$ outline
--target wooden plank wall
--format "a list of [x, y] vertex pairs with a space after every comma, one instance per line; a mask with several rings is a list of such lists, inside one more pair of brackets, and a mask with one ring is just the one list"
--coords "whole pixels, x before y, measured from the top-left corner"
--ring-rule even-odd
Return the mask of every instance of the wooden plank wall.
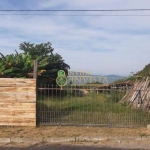
[[29, 79], [11, 78], [0, 78], [0, 125], [15, 126], [36, 126], [36, 79]]

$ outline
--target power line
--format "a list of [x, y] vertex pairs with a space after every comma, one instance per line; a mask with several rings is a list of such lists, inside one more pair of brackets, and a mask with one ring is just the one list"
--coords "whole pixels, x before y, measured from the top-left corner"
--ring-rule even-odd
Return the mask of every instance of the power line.
[[41, 12], [48, 12], [46, 11], [55, 12], [57, 11], [58, 12], [94, 12], [109, 11], [150, 11], [150, 9], [97, 9], [89, 10], [91, 9], [87, 10], [72, 10], [74, 9], [70, 10], [62, 10], [57, 9], [53, 10], [0, 10], [0, 11], [5, 12], [28, 12], [26, 11], [32, 12], [36, 12], [40, 11]]
[[55, 17], [59, 16], [57, 17], [62, 16], [78, 16], [76, 17], [85, 16], [85, 17], [88, 16], [98, 16], [102, 17], [100, 16], [104, 17], [102, 16], [107, 17], [111, 17], [115, 16], [113, 17], [117, 16], [115, 17], [119, 16], [117, 17], [122, 16], [127, 17], [125, 16], [129, 17], [132, 16], [130, 17], [135, 16], [150, 16], [150, 15], [61, 15], [47, 14], [0, 14], [0, 16], [1, 16], [5, 15], [3, 16], [8, 15], [13, 15], [11, 16], [15, 15], [19, 15], [22, 16], [20, 15], [27, 16], [33, 16], [31, 15], [38, 16], [38, 15], [45, 16], [57, 16]]

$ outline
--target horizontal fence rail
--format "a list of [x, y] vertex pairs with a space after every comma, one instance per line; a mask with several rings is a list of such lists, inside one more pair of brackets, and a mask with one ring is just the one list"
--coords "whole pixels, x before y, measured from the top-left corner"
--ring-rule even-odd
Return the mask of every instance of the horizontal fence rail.
[[150, 107], [146, 105], [150, 99], [149, 99], [148, 95], [150, 95], [150, 91], [146, 89], [142, 89], [138, 90], [132, 89], [132, 87], [116, 87], [101, 89], [100, 87], [85, 85], [80, 85], [67, 86], [63, 87], [62, 91], [60, 87], [51, 85], [41, 85], [38, 89], [37, 111], [38, 121], [39, 125], [76, 125], [83, 126], [81, 125], [92, 126], [120, 126], [124, 127], [141, 126], [145, 126], [150, 123], [150, 118], [149, 109]]

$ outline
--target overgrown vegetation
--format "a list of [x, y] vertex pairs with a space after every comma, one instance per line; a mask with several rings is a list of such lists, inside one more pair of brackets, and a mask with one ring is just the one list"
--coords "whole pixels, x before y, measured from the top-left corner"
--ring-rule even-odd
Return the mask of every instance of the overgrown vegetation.
[[32, 60], [30, 55], [28, 53], [26, 54], [18, 54], [17, 50], [16, 53], [17, 54], [12, 54], [5, 56], [4, 55], [0, 53], [1, 58], [0, 65], [0, 77], [6, 78], [5, 77], [13, 78], [15, 77], [20, 78], [20, 77], [24, 78], [28, 77], [28, 73], [32, 71], [33, 71], [33, 60]]
[[32, 73], [33, 71], [33, 62], [34, 60], [38, 60], [39, 62], [39, 66], [38, 68], [40, 76], [39, 75], [38, 81], [39, 85], [41, 83], [56, 84], [55, 79], [56, 79], [58, 70], [64, 70], [66, 73], [67, 75], [67, 70], [70, 68], [68, 64], [65, 63], [63, 59], [60, 55], [56, 53], [56, 54], [53, 53], [54, 49], [52, 47], [50, 42], [38, 44], [33, 44], [25, 42], [22, 42], [19, 47], [19, 48], [24, 52], [19, 54], [16, 50], [16, 54], [12, 54], [4, 56], [4, 55], [0, 53], [0, 77], [5, 78], [15, 78], [13, 77], [22, 78], [27, 78], [29, 77], [28, 73]]
[[150, 76], [150, 64], [149, 64], [145, 66], [144, 69], [136, 73], [136, 75], [138, 75], [144, 77]]
[[[67, 96], [55, 96], [55, 94], [48, 97], [46, 95], [44, 96], [39, 97], [38, 104], [40, 112], [41, 111], [46, 112], [50, 112], [51, 118], [50, 120], [44, 120], [48, 123], [54, 123], [58, 122], [63, 123], [76, 123], [80, 124], [87, 123], [111, 125], [146, 125], [150, 120], [148, 113], [140, 109], [134, 109], [126, 105], [118, 103], [119, 100], [124, 96], [125, 92], [121, 92], [121, 91], [116, 93], [116, 91], [102, 93], [98, 95], [93, 91], [90, 92], [90, 93], [83, 97], [77, 95], [73, 96], [71, 95]], [[61, 95], [63, 95], [63, 91], [61, 91]]]

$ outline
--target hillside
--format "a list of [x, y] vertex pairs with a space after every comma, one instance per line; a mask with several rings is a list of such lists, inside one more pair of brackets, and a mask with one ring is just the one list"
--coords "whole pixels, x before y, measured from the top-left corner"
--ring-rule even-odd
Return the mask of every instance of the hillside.
[[149, 64], [145, 66], [143, 70], [142, 70], [135, 74], [142, 77], [145, 77], [150, 76], [150, 62]]
[[126, 77], [115, 75], [106, 75], [106, 77], [109, 83], [112, 83], [118, 80], [122, 80]]
[[[104, 75], [106, 76], [100, 75], [95, 75], [89, 74], [86, 72], [77, 72], [71, 71], [68, 76], [67, 79], [68, 77], [68, 81], [70, 81], [74, 79], [73, 83], [76, 84], [92, 84], [90, 83], [95, 84], [108, 84], [112, 83], [117, 80], [125, 78], [123, 76], [113, 75]], [[78, 78], [75, 78], [76, 77]], [[82, 78], [79, 78], [80, 77]]]

